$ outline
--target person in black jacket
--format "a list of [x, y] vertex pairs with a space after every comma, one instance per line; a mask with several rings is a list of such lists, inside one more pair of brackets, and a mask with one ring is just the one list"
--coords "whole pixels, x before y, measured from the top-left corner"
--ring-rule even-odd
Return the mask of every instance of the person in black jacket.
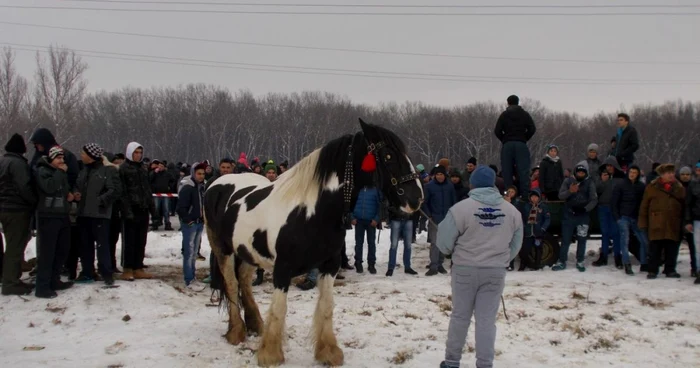
[[113, 285], [113, 271], [109, 247], [109, 228], [112, 212], [113, 203], [118, 199], [121, 194], [115, 178], [118, 173], [114, 167], [106, 166], [105, 162], [111, 165], [103, 156], [103, 149], [96, 144], [91, 143], [84, 145], [81, 151], [81, 160], [86, 165], [79, 175], [76, 183], [77, 193], [74, 199], [79, 202], [78, 207], [78, 222], [82, 232], [81, 273], [75, 283], [91, 283], [95, 281], [94, 272], [95, 254], [97, 250], [99, 272], [107, 286]]
[[411, 268], [411, 246], [413, 230], [413, 223], [410, 215], [395, 207], [390, 205], [387, 207], [388, 213], [388, 217], [391, 230], [390, 239], [391, 247], [390, 245], [388, 268], [386, 274], [387, 277], [391, 277], [396, 267], [397, 250], [400, 237], [403, 237], [403, 253], [404, 273], [411, 275], [417, 275], [417, 272]]
[[640, 242], [639, 255], [641, 267], [640, 272], [647, 272], [647, 256], [648, 242], [645, 234], [638, 226], [638, 220], [639, 212], [645, 189], [645, 184], [639, 180], [640, 172], [639, 166], [631, 165], [628, 170], [627, 178], [618, 185], [614, 185], [611, 203], [614, 218], [616, 219], [619, 231], [622, 262], [624, 264], [625, 272], [629, 275], [633, 275], [629, 253], [629, 237], [631, 231]]
[[36, 180], [39, 197], [37, 212], [37, 257], [36, 296], [40, 298], [56, 298], [56, 290], [64, 290], [73, 286], [72, 282], [63, 283], [60, 279], [60, 272], [66, 260], [70, 246], [71, 225], [69, 216], [70, 204], [74, 198], [68, 183], [66, 172], [68, 168], [63, 159], [64, 150], [58, 146], [54, 146], [49, 151], [49, 155], [43, 157], [38, 161]]
[[[526, 143], [532, 138], [536, 131], [535, 125], [533, 120], [529, 113], [519, 106], [519, 97], [512, 95], [507, 99], [508, 107], [499, 117], [495, 129], [495, 135], [503, 144], [501, 152], [501, 168], [503, 173], [504, 185], [507, 187], [513, 184], [514, 168], [516, 168], [519, 181], [520, 188], [519, 192], [526, 197], [530, 189], [529, 174], [530, 168], [530, 153]], [[525, 201], [529, 200], [525, 197]]]
[[182, 243], [183, 249], [183, 270], [185, 286], [189, 289], [198, 292], [204, 290], [205, 286], [195, 279], [195, 265], [201, 241], [202, 233], [204, 228], [203, 207], [205, 188], [206, 163], [195, 163], [192, 167], [191, 175], [182, 180], [183, 184], [178, 195], [179, 199], [177, 211], [182, 225], [181, 229], [183, 237]]
[[[151, 189], [153, 193], [166, 194], [171, 193], [172, 189], [175, 185], [176, 178], [167, 170], [163, 162], [155, 159], [151, 164], [157, 166], [149, 174]], [[161, 224], [165, 224], [164, 231], [173, 231], [169, 217], [170, 211], [169, 207], [170, 203], [170, 197], [155, 197], [156, 217], [152, 221], [151, 230], [156, 232]]]
[[[31, 161], [31, 166], [34, 171], [36, 169], [36, 165], [41, 158], [48, 155], [50, 148], [58, 145], [54, 136], [51, 131], [45, 128], [38, 128], [32, 135], [29, 140], [35, 147], [35, 153]], [[77, 157], [70, 151], [64, 148], [63, 147], [64, 157], [64, 162], [67, 167], [67, 171], [66, 171], [68, 182], [72, 190], [74, 190], [80, 169]]]
[[559, 201], [559, 191], [564, 180], [564, 170], [560, 159], [558, 155], [558, 147], [552, 144], [547, 147], [547, 153], [541, 162], [539, 168], [539, 184], [542, 195], [549, 201]]
[[[696, 244], [694, 240], [693, 231], [684, 226], [682, 233], [682, 240], [685, 240], [688, 246], [690, 255], [691, 277], [696, 277], [697, 275], [698, 265], [696, 255]], [[693, 174], [692, 169], [688, 166], [684, 166], [679, 170], [678, 177], [679, 183], [685, 188], [686, 194], [686, 204], [684, 207], [684, 214], [685, 216], [687, 211], [686, 209], [688, 202], [687, 198], [690, 194], [690, 192]]]
[[468, 198], [468, 194], [469, 190], [464, 185], [462, 181], [462, 175], [457, 168], [451, 170], [450, 175], [450, 179], [455, 189], [457, 203], [462, 200]]
[[30, 293], [33, 287], [20, 281], [21, 271], [21, 264], [26, 246], [31, 237], [30, 228], [30, 221], [37, 202], [36, 194], [33, 188], [31, 172], [27, 159], [23, 156], [26, 152], [26, 147], [23, 136], [15, 133], [9, 140], [5, 147], [6, 154], [0, 160], [0, 219], [7, 242], [3, 260], [2, 295], [26, 295]]
[[[685, 228], [684, 230], [692, 233], [695, 246], [696, 258], [696, 276], [695, 284], [700, 284], [700, 274], [697, 269], [700, 269], [700, 251], [700, 175], [695, 179], [690, 182], [686, 191], [686, 198], [684, 218]], [[696, 172], [700, 167], [700, 161], [696, 166]]]
[[629, 115], [620, 112], [617, 119], [619, 128], [617, 129], [616, 140], [615, 157], [625, 173], [628, 167], [633, 163], [635, 158], [634, 154], [640, 147], [637, 130], [632, 126], [630, 126], [630, 119]]
[[124, 191], [122, 198], [122, 213], [124, 224], [124, 244], [122, 249], [123, 269], [122, 279], [129, 281], [136, 279], [151, 279], [152, 275], [144, 271], [144, 262], [149, 220], [149, 213], [155, 217], [155, 206], [149, 182], [148, 173], [142, 162], [144, 154], [143, 146], [136, 142], [132, 142], [127, 145], [126, 154], [126, 160], [121, 166], [119, 171]]

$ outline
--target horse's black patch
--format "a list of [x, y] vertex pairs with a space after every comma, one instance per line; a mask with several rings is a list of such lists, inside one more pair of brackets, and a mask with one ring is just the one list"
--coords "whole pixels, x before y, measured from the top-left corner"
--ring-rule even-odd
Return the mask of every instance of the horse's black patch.
[[272, 259], [273, 257], [269, 250], [268, 246], [267, 237], [267, 231], [256, 230], [253, 236], [253, 248], [263, 257], [268, 259]]
[[236, 256], [242, 260], [243, 261], [254, 266], [258, 266], [255, 262], [253, 256], [243, 244], [242, 244], [237, 247]]
[[212, 230], [215, 235], [215, 239], [209, 239], [216, 242], [221, 251], [225, 255], [230, 255], [233, 253], [232, 238], [233, 229], [237, 218], [239, 207], [228, 209], [226, 207], [226, 200], [231, 194], [235, 192], [235, 185], [231, 184], [224, 184], [210, 187], [205, 194], [204, 206], [207, 222], [207, 226]]
[[221, 241], [224, 246], [222, 251], [225, 255], [229, 255], [233, 254], [234, 250], [233, 239], [232, 239], [235, 227], [240, 209], [240, 204], [235, 204], [227, 209], [223, 217], [219, 220], [221, 224], [219, 234], [221, 234]]
[[249, 186], [251, 187], [246, 187], [241, 189], [233, 194], [230, 199], [230, 203], [233, 203], [247, 195], [249, 193], [253, 191], [256, 187], [257, 186]]
[[246, 197], [245, 202], [247, 207], [247, 211], [252, 211], [255, 207], [269, 196], [274, 186], [269, 186], [264, 188], [257, 190]]

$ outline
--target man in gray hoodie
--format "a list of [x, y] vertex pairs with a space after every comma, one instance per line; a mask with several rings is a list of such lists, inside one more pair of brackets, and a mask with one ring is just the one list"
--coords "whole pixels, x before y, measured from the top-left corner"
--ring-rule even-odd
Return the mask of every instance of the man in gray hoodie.
[[514, 206], [507, 202], [495, 187], [495, 172], [487, 166], [480, 166], [475, 169], [470, 178], [470, 198], [461, 201], [450, 208], [445, 218], [440, 223], [437, 238], [437, 246], [441, 252], [447, 255], [452, 254], [452, 298], [453, 308], [447, 337], [445, 360], [440, 364], [440, 368], [455, 368], [459, 366], [472, 315], [476, 317], [476, 367], [492, 367], [495, 353], [496, 325], [499, 303], [505, 284], [506, 268], [519, 252], [523, 238], [523, 224], [521, 214]]

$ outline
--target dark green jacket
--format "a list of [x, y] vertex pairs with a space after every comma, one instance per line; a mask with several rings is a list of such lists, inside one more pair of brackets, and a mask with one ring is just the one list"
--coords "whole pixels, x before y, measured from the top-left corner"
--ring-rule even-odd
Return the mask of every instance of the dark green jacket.
[[50, 165], [45, 155], [37, 163], [36, 185], [37, 184], [39, 200], [37, 208], [38, 217], [67, 217], [70, 211], [70, 204], [67, 200], [67, 196], [70, 191], [70, 187], [67, 173]]
[[117, 168], [112, 165], [107, 166], [102, 162], [96, 162], [85, 166], [78, 176], [77, 184], [78, 192], [81, 193], [81, 198], [78, 208], [78, 217], [83, 217], [107, 219], [111, 218], [113, 204], [120, 196], [121, 189], [116, 178], [118, 174]]
[[21, 155], [14, 153], [6, 153], [0, 161], [0, 212], [15, 212], [34, 211], [37, 199], [31, 179], [30, 167], [26, 158]]

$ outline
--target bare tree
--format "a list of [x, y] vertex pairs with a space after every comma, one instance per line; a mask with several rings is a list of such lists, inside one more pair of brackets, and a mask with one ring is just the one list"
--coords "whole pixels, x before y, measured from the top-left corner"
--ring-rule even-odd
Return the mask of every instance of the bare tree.
[[0, 58], [0, 139], [3, 143], [8, 140], [10, 135], [21, 130], [24, 120], [24, 109], [27, 98], [28, 85], [27, 80], [18, 74], [14, 66], [14, 53], [10, 47], [3, 48]]
[[57, 139], [62, 144], [72, 138], [74, 133], [73, 129], [76, 124], [75, 120], [78, 114], [78, 108], [85, 95], [87, 84], [84, 74], [88, 67], [74, 51], [68, 49], [51, 46], [46, 60], [37, 52], [36, 59], [37, 63], [35, 101], [41, 111], [43, 120], [47, 123], [52, 125], [53, 131]]

